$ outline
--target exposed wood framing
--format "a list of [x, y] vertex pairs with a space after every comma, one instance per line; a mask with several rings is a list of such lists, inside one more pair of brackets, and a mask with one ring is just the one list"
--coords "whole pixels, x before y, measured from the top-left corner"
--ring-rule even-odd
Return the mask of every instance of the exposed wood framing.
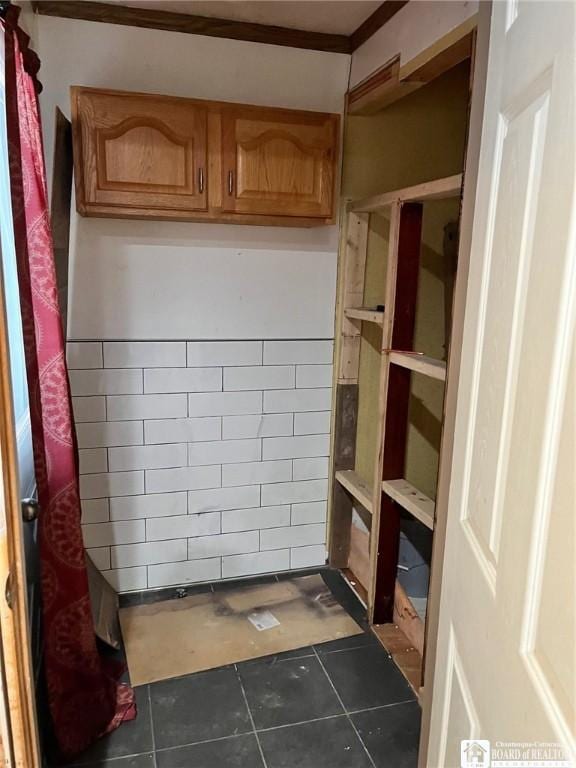
[[361, 504], [368, 512], [372, 513], [372, 486], [364, 480], [358, 473], [352, 470], [336, 471], [336, 479], [339, 484], [348, 491], [352, 498]]
[[473, 16], [452, 30], [406, 63], [401, 64], [401, 54], [397, 55], [371, 75], [351, 89], [347, 95], [347, 112], [353, 115], [368, 115], [373, 114], [406, 96], [435, 79], [472, 56], [473, 37], [477, 22], [477, 16]]
[[349, 568], [342, 569], [342, 574], [359, 599], [362, 604], [367, 608], [368, 593], [354, 572]]
[[403, 479], [397, 479], [395, 480], [385, 480], [382, 484], [382, 490], [392, 499], [431, 530], [434, 528], [434, 510], [435, 506], [434, 501], [430, 499], [412, 485]]
[[333, 567], [346, 568], [348, 564], [350, 549], [350, 531], [352, 519], [353, 497], [337, 478], [341, 472], [353, 472], [355, 461], [358, 403], [358, 381], [360, 338], [360, 328], [345, 316], [345, 309], [362, 304], [368, 240], [369, 216], [364, 214], [348, 216], [346, 239], [343, 250], [343, 262], [339, 293], [339, 308], [342, 319], [341, 340], [337, 364], [335, 406], [333, 429], [334, 436], [333, 447], [331, 501], [331, 514], [329, 536], [329, 561]]
[[398, 625], [391, 623], [379, 625], [373, 625], [372, 630], [380, 642], [392, 657], [400, 670], [406, 678], [417, 695], [419, 694], [422, 669], [422, 657]]
[[[412, 348], [415, 325], [423, 207], [421, 203], [396, 203], [392, 212], [397, 222], [397, 233], [390, 247], [387, 283], [387, 304], [389, 308], [386, 339], [383, 334], [382, 370], [380, 380], [380, 401], [383, 429], [375, 476], [384, 480], [404, 477], [411, 375], [409, 369], [389, 365], [389, 356], [384, 350], [391, 348], [407, 350]], [[378, 519], [377, 531], [373, 529], [372, 562], [371, 620], [375, 623], [390, 622], [393, 617], [394, 595], [400, 531], [400, 516], [398, 507], [382, 490], [380, 483], [376, 480], [373, 507]]]
[[358, 378], [361, 329], [345, 315], [347, 309], [361, 306], [363, 301], [368, 238], [369, 218], [368, 214], [355, 214], [348, 217], [347, 237], [344, 252], [342, 307], [344, 314], [341, 335], [341, 349], [338, 378], [339, 383], [357, 383]]
[[349, 569], [356, 577], [358, 582], [365, 588], [369, 582], [370, 576], [369, 551], [369, 532], [362, 529], [353, 523], [351, 527], [351, 538], [349, 560]]
[[[350, 384], [336, 383], [336, 390], [333, 453], [333, 467], [336, 475], [341, 471], [352, 471], [355, 459], [358, 403], [358, 386], [354, 383]], [[329, 537], [329, 560], [332, 567], [347, 568], [349, 557], [353, 502], [349, 494], [334, 475], [332, 483], [331, 514]]]
[[446, 362], [422, 355], [403, 352], [391, 351], [389, 355], [390, 364], [391, 363], [424, 375], [434, 379], [444, 381], [446, 377]]
[[382, 311], [369, 309], [367, 308], [360, 307], [356, 308], [349, 308], [344, 311], [345, 316], [349, 319], [372, 323], [382, 326], [383, 322], [384, 312]]
[[423, 202], [436, 199], [444, 199], [452, 197], [460, 197], [462, 185], [462, 174], [457, 174], [452, 176], [434, 180], [409, 187], [366, 198], [348, 203], [347, 211], [357, 213], [369, 213], [379, 211], [398, 202]]
[[[337, 373], [338, 386], [354, 386], [356, 401], [359, 370], [359, 344], [362, 322], [374, 322], [382, 326], [381, 359], [379, 382], [377, 453], [373, 482], [369, 483], [350, 466], [337, 469], [333, 476], [332, 536], [331, 563], [342, 568], [352, 587], [367, 606], [369, 619], [382, 643], [390, 642], [388, 627], [395, 623], [409, 639], [397, 662], [408, 666], [407, 675], [416, 691], [420, 692], [425, 625], [396, 578], [400, 533], [400, 512], [403, 508], [431, 530], [435, 528], [435, 503], [404, 479], [411, 377], [414, 372], [444, 381], [446, 377], [446, 363], [413, 352], [421, 246], [423, 203], [428, 200], [457, 197], [461, 194], [462, 175], [454, 175], [348, 204], [348, 230], [341, 258], [338, 317], [341, 325], [341, 350], [345, 350], [339, 361]], [[368, 237], [369, 213], [389, 209], [390, 221], [384, 307], [383, 312], [362, 306]], [[364, 520], [369, 529], [369, 565], [366, 569], [367, 532], [352, 529], [352, 507], [355, 500], [358, 512], [365, 510], [372, 514]], [[355, 413], [348, 421], [354, 425], [354, 434], [346, 433], [349, 457], [354, 453], [356, 418]], [[336, 436], [334, 449], [337, 456], [339, 440]]]
[[393, 622], [398, 626], [421, 656], [423, 655], [424, 645], [424, 623], [414, 608], [410, 600], [401, 584], [398, 581], [396, 584], [394, 601]]

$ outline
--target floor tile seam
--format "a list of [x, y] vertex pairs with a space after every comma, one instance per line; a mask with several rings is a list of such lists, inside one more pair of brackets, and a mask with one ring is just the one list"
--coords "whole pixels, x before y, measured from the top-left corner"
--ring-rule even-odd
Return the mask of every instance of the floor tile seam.
[[360, 744], [364, 750], [372, 767], [373, 768], [377, 768], [369, 751], [361, 737], [359, 732], [356, 726], [345, 707], [344, 703], [318, 654], [316, 653], [319, 663], [323, 671], [340, 703], [351, 726]]
[[295, 727], [311, 723], [319, 722], [340, 717], [345, 717], [349, 715], [361, 714], [367, 712], [378, 710], [386, 709], [404, 704], [414, 703], [413, 699], [397, 702], [349, 711], [344, 710], [339, 713], [310, 719], [261, 728], [256, 728], [256, 733], [264, 733], [280, 729]]
[[253, 716], [248, 700], [242, 679], [238, 669], [237, 664], [234, 664], [234, 668], [236, 673], [237, 679], [240, 685], [243, 697], [249, 716], [252, 728], [252, 731], [256, 740], [259, 752], [262, 760], [263, 768], [268, 768], [267, 764], [259, 737], [257, 733]]
[[[146, 750], [125, 755], [119, 755], [115, 757], [105, 758], [104, 760], [105, 764], [109, 763], [112, 764], [116, 761], [132, 759], [133, 758], [154, 754], [153, 750]], [[95, 768], [103, 763], [101, 759], [97, 762], [92, 761], [86, 762], [78, 762], [70, 764], [67, 764], [67, 768]]]
[[324, 655], [328, 655], [350, 651], [354, 651], [362, 649], [370, 649], [376, 646], [369, 644], [365, 644], [363, 645], [356, 645], [344, 648], [337, 649], [318, 652]]
[[[248, 735], [253, 732], [257, 734], [318, 722], [374, 711], [392, 708], [392, 707], [415, 703], [415, 699], [409, 699], [398, 702], [366, 708], [348, 711], [344, 709], [341, 713], [290, 723], [258, 729], [254, 727], [253, 731], [246, 731], [241, 733], [233, 734], [213, 739], [207, 739], [184, 744], [165, 747], [155, 747], [155, 738], [153, 741], [153, 753], [158, 752], [162, 752], [206, 744], [215, 743], [232, 738], [236, 738]], [[113, 760], [128, 759], [151, 754], [150, 749], [145, 751], [111, 758]], [[83, 762], [71, 765], [70, 768], [89, 768], [98, 764], [93, 762]]]
[[150, 685], [147, 685], [147, 697], [149, 712], [152, 743], [153, 764], [153, 768], [158, 768], [157, 764], [156, 753], [156, 747], [155, 730], [153, 714], [151, 696]]
[[[216, 743], [229, 739], [238, 738], [251, 735], [253, 734], [253, 730], [248, 730], [242, 732], [214, 738], [210, 739], [206, 739], [174, 745], [156, 748], [156, 753], [166, 752], [178, 749], [183, 749], [207, 744]], [[128, 757], [139, 756], [137, 755], [130, 755]], [[89, 768], [89, 766], [84, 766], [84, 768]], [[71, 766], [70, 768], [76, 768]]]
[[341, 717], [343, 718], [347, 716], [347, 712], [343, 711], [342, 712], [330, 715], [323, 716], [306, 720], [282, 724], [258, 729], [256, 733], [267, 733], [272, 731], [285, 729], [309, 724], [334, 719]]

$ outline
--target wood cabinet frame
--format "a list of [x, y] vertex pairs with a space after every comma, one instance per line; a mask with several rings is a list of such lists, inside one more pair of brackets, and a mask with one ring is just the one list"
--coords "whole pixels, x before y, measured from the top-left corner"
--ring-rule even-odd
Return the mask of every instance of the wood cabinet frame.
[[[81, 215], [95, 217], [126, 218], [169, 220], [306, 227], [335, 223], [336, 185], [339, 175], [340, 116], [335, 114], [248, 105], [233, 103], [160, 96], [155, 97], [169, 102], [180, 103], [206, 111], [206, 144], [207, 148], [205, 181], [207, 200], [207, 210], [184, 211], [170, 208], [158, 209], [136, 204], [129, 207], [87, 201], [84, 165], [84, 151], [79, 101], [83, 93], [116, 95], [123, 92], [119, 91], [72, 86], [71, 93], [76, 197], [77, 210]], [[272, 212], [252, 213], [234, 211], [226, 200], [227, 176], [231, 159], [224, 150], [226, 146], [224, 116], [229, 114], [258, 115], [273, 117], [288, 123], [297, 121], [327, 123], [331, 126], [333, 141], [330, 158], [330, 171], [326, 185], [330, 192], [330, 198], [326, 216], [316, 214], [294, 215], [287, 206], [285, 213]], [[155, 95], [125, 92], [126, 97], [153, 99]]]

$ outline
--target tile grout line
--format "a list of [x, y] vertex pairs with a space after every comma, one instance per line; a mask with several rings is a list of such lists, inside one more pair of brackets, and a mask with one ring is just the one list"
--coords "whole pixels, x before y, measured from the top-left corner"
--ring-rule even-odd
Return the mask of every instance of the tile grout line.
[[363, 741], [358, 730], [344, 704], [319, 655], [313, 645], [312, 647], [317, 659], [337, 698], [344, 711], [346, 716], [369, 760], [372, 768], [377, 768], [371, 755]]
[[269, 728], [262, 728], [257, 731], [259, 733], [263, 733], [292, 727], [296, 727], [311, 723], [320, 722], [341, 717], [348, 717], [348, 714], [359, 714], [393, 707], [414, 702], [411, 700], [405, 700], [405, 701], [352, 711], [351, 713], [347, 713], [345, 709], [342, 713], [314, 718], [308, 720], [268, 727]]
[[[302, 721], [258, 729], [254, 729], [255, 735], [292, 727], [296, 727], [310, 723], [320, 722], [332, 719], [347, 717], [348, 713], [345, 710], [341, 713], [320, 717]], [[249, 731], [233, 734], [212, 739], [206, 739], [174, 746], [157, 748], [156, 752], [163, 752], [182, 748], [226, 741], [227, 739], [236, 738], [248, 735], [252, 732]], [[357, 710], [349, 714], [357, 714], [379, 710], [414, 703], [413, 699], [404, 701]], [[145, 753], [137, 753], [134, 755], [125, 756], [130, 757]], [[249, 706], [248, 709], [250, 715]]]
[[267, 764], [257, 731], [255, 725], [252, 713], [248, 701], [243, 683], [239, 673], [237, 664], [234, 664], [234, 667], [238, 681], [240, 685], [245, 704], [248, 712], [253, 733], [257, 743], [263, 766], [263, 768], [268, 768]]
[[[245, 736], [251, 735], [252, 731], [246, 731], [246, 732], [231, 734], [227, 736], [223, 736], [194, 742], [190, 742], [173, 746], [163, 747], [158, 748], [156, 752], [167, 752], [180, 749], [202, 745], [216, 743]], [[86, 768], [93, 768], [93, 766], [86, 766]], [[137, 756], [139, 755], [131, 755], [127, 757]], [[76, 766], [72, 766], [69, 768], [76, 768]], [[137, 753], [140, 754], [147, 754], [145, 753]]]
[[152, 745], [153, 763], [153, 768], [157, 768], [156, 750], [155, 731], [153, 715], [152, 709], [151, 696], [150, 686], [148, 683], [147, 688], [147, 694], [149, 710], [150, 721], [151, 729]]

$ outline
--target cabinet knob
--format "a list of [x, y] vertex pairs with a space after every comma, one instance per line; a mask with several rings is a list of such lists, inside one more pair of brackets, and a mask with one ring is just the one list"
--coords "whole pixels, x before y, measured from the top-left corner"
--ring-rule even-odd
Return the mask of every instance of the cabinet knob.
[[204, 170], [203, 168], [199, 168], [198, 175], [198, 182], [199, 192], [201, 195], [204, 191]]
[[233, 195], [234, 185], [234, 179], [233, 172], [231, 169], [228, 173], [228, 191], [229, 195]]

